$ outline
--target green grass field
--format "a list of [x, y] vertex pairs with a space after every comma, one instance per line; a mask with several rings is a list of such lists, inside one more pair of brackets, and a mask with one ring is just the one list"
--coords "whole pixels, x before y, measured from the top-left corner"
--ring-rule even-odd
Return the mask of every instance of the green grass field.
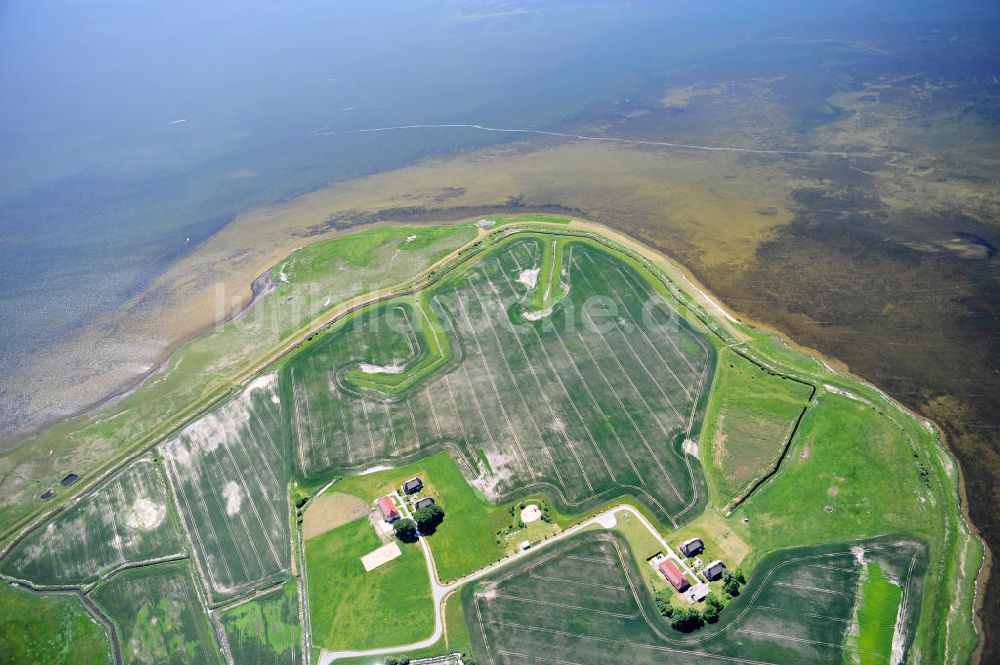
[[861, 665], [877, 665], [890, 659], [895, 625], [903, 591], [901, 587], [889, 580], [878, 563], [869, 563], [867, 567], [867, 578], [863, 583], [861, 602], [857, 612], [859, 631], [856, 642]]
[[[735, 529], [760, 552], [803, 543], [830, 540], [850, 541], [892, 532], [907, 531], [930, 539], [941, 527], [942, 516], [933, 504], [933, 493], [921, 474], [919, 460], [914, 454], [914, 442], [889, 419], [880, 417], [870, 405], [827, 392], [807, 413], [798, 432], [786, 466], [733, 514]], [[749, 524], [742, 525], [740, 518], [749, 517]]]
[[72, 595], [48, 595], [43, 597], [0, 583], [0, 663], [7, 665], [34, 663], [89, 665], [108, 665], [111, 661], [104, 630], [88, 616], [80, 600]]
[[359, 558], [382, 545], [367, 518], [359, 518], [307, 541], [305, 553], [311, 624], [314, 643], [328, 649], [364, 649], [406, 644], [428, 637], [433, 632], [434, 622], [429, 580], [425, 562], [419, 544], [401, 545], [403, 555], [366, 574]]
[[233, 655], [233, 662], [242, 665], [294, 665], [301, 662], [301, 638], [298, 620], [296, 584], [289, 582], [278, 590], [219, 613], [219, 618], [224, 628], [227, 640]]
[[[391, 395], [402, 393], [442, 367], [451, 359], [452, 353], [446, 332], [437, 317], [427, 311], [428, 305], [421, 296], [401, 298], [393, 301], [390, 311], [397, 312], [399, 319], [393, 326], [407, 330], [411, 356], [393, 364], [405, 365], [404, 371], [397, 373], [387, 373], [367, 372], [361, 369], [351, 369], [347, 371], [347, 379], [357, 387], [375, 390]], [[419, 349], [415, 354], [413, 349]]]
[[726, 348], [720, 355], [716, 379], [702, 432], [702, 446], [707, 474], [713, 483], [717, 502], [720, 506], [742, 497], [756, 481], [773, 468], [783, 450], [797, 419], [807, 405], [812, 390], [811, 386], [766, 371], [743, 356]]
[[92, 598], [116, 624], [120, 635], [122, 652], [126, 663], [152, 665], [203, 663], [207, 665], [221, 662], [213, 633], [206, 614], [198, 599], [188, 562], [161, 564], [127, 571], [118, 575], [92, 592]]
[[341, 665], [382, 665], [388, 657], [394, 657], [400, 660], [407, 658], [411, 659], [435, 657], [447, 653], [456, 653], [468, 654], [470, 658], [465, 662], [472, 662], [472, 647], [463, 611], [462, 594], [457, 592], [450, 595], [445, 602], [445, 634], [441, 640], [433, 646], [418, 650], [402, 651], [392, 654], [373, 656], [349, 658], [336, 661]]

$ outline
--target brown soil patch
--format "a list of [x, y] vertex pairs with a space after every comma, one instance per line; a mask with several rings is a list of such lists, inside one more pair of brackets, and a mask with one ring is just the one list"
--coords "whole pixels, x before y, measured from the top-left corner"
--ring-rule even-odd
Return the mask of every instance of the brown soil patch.
[[805, 444], [802, 449], [800, 455], [801, 459], [808, 459], [810, 455], [810, 449], [808, 444]]
[[315, 499], [305, 512], [302, 525], [303, 537], [307, 539], [317, 536], [364, 515], [368, 513], [368, 506], [364, 501], [351, 495], [340, 493], [329, 493]]
[[714, 462], [716, 468], [723, 469], [723, 462], [730, 456], [725, 446], [727, 438], [726, 434], [722, 432], [721, 426], [718, 426], [712, 440], [712, 447]]
[[832, 486], [828, 488], [827, 492], [832, 496], [836, 496], [839, 492], [839, 488], [835, 486]]

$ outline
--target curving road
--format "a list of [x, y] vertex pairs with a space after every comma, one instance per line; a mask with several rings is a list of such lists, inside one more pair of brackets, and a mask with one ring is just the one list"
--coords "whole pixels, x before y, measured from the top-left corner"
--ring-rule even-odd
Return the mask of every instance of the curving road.
[[434, 631], [428, 638], [413, 643], [390, 647], [366, 650], [322, 651], [318, 665], [328, 665], [339, 659], [384, 655], [427, 648], [436, 644], [441, 638], [444, 632], [443, 612], [445, 599], [464, 584], [478, 580], [543, 548], [593, 526], [611, 529], [617, 525], [616, 513], [624, 511], [636, 517], [661, 545], [669, 558], [675, 561], [684, 572], [693, 577], [695, 576], [650, 522], [637, 510], [629, 504], [620, 504], [563, 531], [557, 535], [532, 546], [529, 550], [522, 551], [494, 563], [476, 572], [447, 584], [440, 583], [431, 550], [424, 537], [419, 539], [425, 558], [431, 583], [435, 617]]

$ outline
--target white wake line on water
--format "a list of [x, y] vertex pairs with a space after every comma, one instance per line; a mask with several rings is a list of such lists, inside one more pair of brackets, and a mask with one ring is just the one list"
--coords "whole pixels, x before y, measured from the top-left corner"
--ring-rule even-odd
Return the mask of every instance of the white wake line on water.
[[856, 156], [863, 153], [855, 153], [839, 151], [798, 150], [776, 149], [760, 149], [725, 146], [708, 146], [691, 144], [612, 137], [602, 137], [533, 129], [491, 127], [477, 124], [454, 124], [418, 124], [369, 128], [337, 132], [339, 134], [352, 134], [425, 129], [471, 129], [492, 132], [531, 134], [586, 141], [606, 142], [716, 152], [728, 152], [773, 155], [817, 156], [843, 157]]

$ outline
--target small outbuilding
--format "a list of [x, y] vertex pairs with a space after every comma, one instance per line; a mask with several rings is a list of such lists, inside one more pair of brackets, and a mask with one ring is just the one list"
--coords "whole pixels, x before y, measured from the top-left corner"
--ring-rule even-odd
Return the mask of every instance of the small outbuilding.
[[435, 500], [431, 497], [424, 497], [415, 502], [414, 507], [415, 511], [435, 504]]
[[686, 557], [692, 557], [704, 550], [704, 544], [700, 538], [692, 538], [680, 544], [679, 548], [680, 552]]
[[415, 477], [403, 483], [403, 490], [406, 495], [411, 495], [415, 494], [423, 489], [423, 485], [422, 481], [419, 477]]
[[710, 582], [721, 578], [722, 574], [725, 569], [725, 564], [719, 560], [712, 561], [704, 569], [705, 576]]
[[64, 477], [61, 481], [62, 487], [68, 487], [73, 484], [79, 479], [78, 475], [74, 473], [70, 473]]
[[39, 496], [42, 500], [47, 501], [51, 499], [56, 495], [55, 490], [50, 488]]
[[400, 515], [393, 502], [389, 496], [384, 496], [378, 499], [377, 504], [383, 518], [387, 522], [393, 522], [399, 519]]
[[667, 559], [659, 565], [659, 570], [670, 584], [679, 592], [683, 592], [689, 588], [690, 584], [675, 563], [671, 560]]

